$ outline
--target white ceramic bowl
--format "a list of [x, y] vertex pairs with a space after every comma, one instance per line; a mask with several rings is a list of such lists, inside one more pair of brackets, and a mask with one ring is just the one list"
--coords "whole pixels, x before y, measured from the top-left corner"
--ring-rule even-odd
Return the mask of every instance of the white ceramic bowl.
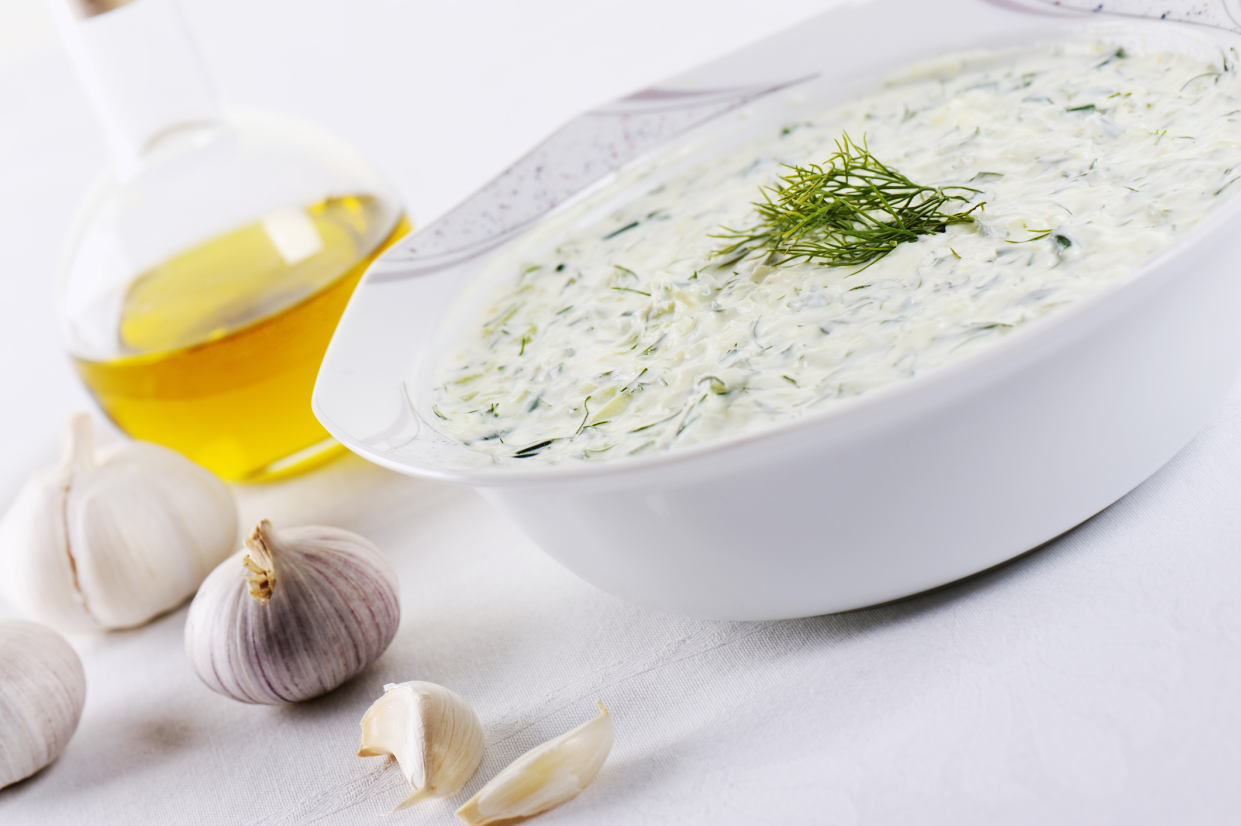
[[[1007, 337], [984, 351], [929, 373], [767, 430], [660, 454], [592, 465], [503, 466], [440, 435], [424, 416], [422, 369], [448, 307], [493, 250], [511, 243], [554, 204], [598, 178], [627, 153], [690, 151], [692, 160], [802, 107], [815, 110], [915, 60], [970, 47], [995, 47], [1060, 37], [1100, 19], [1011, 0], [881, 0], [836, 9], [777, 37], [574, 121], [476, 198], [377, 260], [357, 290], [324, 361], [313, 398], [316, 415], [335, 437], [370, 461], [408, 474], [473, 486], [551, 556], [594, 585], [623, 598], [675, 613], [727, 619], [772, 619], [840, 611], [898, 598], [978, 572], [1044, 543], [1113, 503], [1171, 458], [1204, 425], [1235, 379], [1241, 365], [1239, 200], [1219, 208], [1158, 257], [1094, 295]], [[1179, 38], [1190, 48], [1241, 45], [1238, 35], [1208, 27], [1140, 21], [1120, 24], [1132, 36]]]

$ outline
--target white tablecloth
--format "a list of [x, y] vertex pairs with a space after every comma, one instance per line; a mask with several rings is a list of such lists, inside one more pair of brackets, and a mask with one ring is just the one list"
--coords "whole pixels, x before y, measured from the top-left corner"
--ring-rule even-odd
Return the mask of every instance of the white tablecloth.
[[[540, 823], [869, 824], [1236, 823], [1241, 803], [1241, 389], [1212, 424], [1166, 467], [1119, 503], [1075, 531], [999, 570], [903, 603], [842, 615], [773, 623], [704, 623], [641, 610], [595, 590], [552, 563], [471, 491], [399, 477], [351, 457], [282, 485], [237, 489], [245, 521], [336, 524], [366, 535], [387, 551], [402, 577], [402, 624], [390, 650], [359, 678], [321, 699], [285, 708], [251, 707], [214, 695], [197, 680], [182, 654], [183, 608], [139, 630], [72, 638], [86, 666], [89, 696], [79, 729], [60, 760], [30, 780], [0, 791], [0, 824], [208, 823], [269, 824], [453, 823], [453, 808], [522, 751], [589, 718], [601, 698], [616, 717], [617, 743], [595, 785]], [[224, 94], [235, 103], [283, 109], [323, 123], [357, 144], [398, 182], [416, 220], [424, 223], [466, 195], [561, 122], [580, 111], [795, 22], [823, 5], [811, 2], [721, 3], [703, 20], [689, 0], [633, 0], [627, 3], [401, 4], [381, 0], [317, 3], [185, 0], [184, 6]], [[56, 252], [74, 206], [106, 158], [91, 115], [59, 49], [46, 49], [0, 72], [0, 507], [30, 471], [54, 459], [61, 415], [90, 405], [57, 347], [52, 307]], [[472, 700], [486, 727], [487, 759], [462, 796], [381, 818], [403, 796], [401, 776], [382, 758], [355, 758], [359, 717], [386, 682], [412, 679], [441, 682]]]

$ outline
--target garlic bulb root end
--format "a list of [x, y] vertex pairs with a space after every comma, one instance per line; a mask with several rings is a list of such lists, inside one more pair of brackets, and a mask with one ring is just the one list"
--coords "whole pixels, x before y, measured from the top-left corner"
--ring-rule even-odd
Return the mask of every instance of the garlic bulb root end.
[[270, 599], [276, 584], [274, 557], [272, 550], [277, 541], [271, 523], [264, 518], [256, 527], [250, 536], [245, 539], [245, 546], [251, 553], [243, 558], [243, 567], [250, 572], [247, 578], [249, 595], [263, 605]]

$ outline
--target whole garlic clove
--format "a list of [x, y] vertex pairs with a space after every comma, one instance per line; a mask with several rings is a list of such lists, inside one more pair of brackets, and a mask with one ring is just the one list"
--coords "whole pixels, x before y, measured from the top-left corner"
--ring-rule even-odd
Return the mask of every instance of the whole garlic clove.
[[465, 699], [443, 686], [420, 681], [384, 685], [385, 694], [373, 703], [362, 718], [359, 756], [391, 755], [395, 757], [403, 774], [414, 790], [396, 809], [402, 809], [424, 800], [451, 796], [461, 791], [476, 771], [483, 757], [484, 745], [482, 727], [477, 715]]
[[134, 627], [176, 607], [193, 594], [208, 572], [233, 550], [237, 527], [235, 506], [226, 487], [209, 472], [165, 447], [134, 441], [95, 457], [89, 416], [78, 413], [67, 422], [62, 465], [32, 477], [0, 524], [0, 587], [8, 600], [30, 617], [67, 631]]
[[374, 545], [356, 534], [332, 527], [306, 526], [277, 532], [264, 519], [245, 542], [246, 547], [219, 565], [204, 581], [191, 605], [185, 628], [186, 651], [197, 674], [212, 690], [245, 703], [274, 704], [306, 700], [328, 692], [350, 678], [383, 653], [395, 635], [399, 622], [398, 584], [394, 568]]
[[614, 739], [614, 725], [606, 707], [597, 701], [601, 713], [598, 717], [570, 731], [527, 752], [503, 770], [455, 813], [469, 826], [479, 826], [517, 818], [530, 817], [560, 805], [576, 796], [595, 778], [610, 752]]
[[52, 762], [60, 755], [76, 729], [85, 701], [85, 676], [80, 660], [68, 642], [53, 630], [37, 623], [13, 618], [0, 618], [0, 788], [28, 777]]

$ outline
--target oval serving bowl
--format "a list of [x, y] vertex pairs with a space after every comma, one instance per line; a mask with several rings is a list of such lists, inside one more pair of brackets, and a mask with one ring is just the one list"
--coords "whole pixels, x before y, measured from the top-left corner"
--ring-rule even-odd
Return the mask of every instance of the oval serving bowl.
[[[619, 165], [669, 157], [668, 167], [698, 161], [761, 130], [830, 105], [917, 61], [969, 48], [995, 49], [1056, 39], [1099, 25], [1099, 17], [1016, 0], [877, 0], [839, 8], [692, 73], [590, 113], [564, 128], [477, 196], [377, 259], [355, 293], [323, 362], [312, 402], [318, 419], [348, 448], [375, 463], [410, 475], [472, 486], [552, 557], [587, 581], [616, 596], [673, 613], [737, 620], [789, 618], [852, 609], [913, 594], [994, 566], [1054, 538], [1116, 501], [1170, 459], [1208, 420], [1241, 370], [1241, 328], [1233, 318], [1241, 293], [1235, 266], [1241, 243], [1234, 230], [1241, 198], [1220, 206], [1156, 258], [1095, 293], [953, 364], [767, 429], [667, 452], [610, 462], [512, 467], [438, 434], [429, 415], [427, 373], [462, 302], [490, 254], [509, 247], [536, 223], [556, 220]], [[1170, 38], [1182, 49], [1241, 46], [1238, 34], [1189, 23], [1109, 22], [1099, 36]], [[840, 31], [881, 31], [883, 38], [840, 38]]]

